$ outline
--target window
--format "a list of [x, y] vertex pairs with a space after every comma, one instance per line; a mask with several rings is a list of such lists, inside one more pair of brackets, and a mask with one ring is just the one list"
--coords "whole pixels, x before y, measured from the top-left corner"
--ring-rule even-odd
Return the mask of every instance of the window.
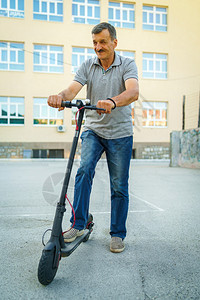
[[16, 43], [4, 42], [0, 42], [0, 70], [19, 71], [24, 71], [24, 44], [22, 43]]
[[167, 79], [167, 55], [165, 54], [147, 53], [143, 53], [143, 78], [156, 79]]
[[152, 6], [148, 6], [144, 5], [143, 8], [143, 29], [147, 30], [160, 31], [166, 32], [167, 30], [167, 8], [161, 7]]
[[77, 72], [79, 66], [86, 60], [95, 56], [97, 56], [96, 55], [93, 49], [89, 48], [83, 48], [73, 47], [72, 50], [72, 73], [76, 73], [76, 70]]
[[34, 71], [36, 72], [55, 73], [63, 73], [63, 47], [61, 46], [40, 45], [34, 45]]
[[50, 21], [63, 22], [63, 0], [33, 0], [33, 19], [40, 20]]
[[143, 122], [142, 120], [143, 127], [167, 127], [167, 103], [165, 102], [143, 102]]
[[59, 111], [56, 109], [48, 106], [47, 103], [47, 98], [34, 98], [33, 117], [33, 124], [36, 125], [53, 125], [51, 126], [63, 125], [63, 111]]
[[24, 0], [0, 0], [0, 16], [6, 17], [23, 18], [24, 18]]
[[135, 8], [134, 4], [119, 2], [109, 2], [109, 14], [108, 19], [109, 17], [109, 23], [116, 27], [127, 28], [135, 28]]
[[116, 53], [122, 56], [129, 58], [134, 59], [135, 55], [135, 53], [130, 51], [116, 51]]
[[30, 152], [32, 152], [32, 157], [35, 158], [64, 158], [64, 149], [34, 149]]
[[100, 23], [100, 4], [98, 0], [73, 0], [72, 3], [72, 21], [76, 23], [92, 24], [96, 24]]
[[24, 98], [20, 97], [0, 97], [0, 124], [3, 125], [24, 125]]

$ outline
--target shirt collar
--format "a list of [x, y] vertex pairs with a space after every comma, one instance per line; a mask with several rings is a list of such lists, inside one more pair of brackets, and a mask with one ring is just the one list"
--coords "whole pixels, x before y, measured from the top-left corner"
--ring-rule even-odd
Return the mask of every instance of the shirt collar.
[[[115, 52], [115, 57], [114, 61], [110, 67], [109, 68], [109, 69], [113, 67], [113, 66], [117, 66], [121, 65], [121, 60], [119, 55]], [[99, 60], [97, 56], [96, 56], [94, 60], [93, 64], [98, 65], [102, 67]]]

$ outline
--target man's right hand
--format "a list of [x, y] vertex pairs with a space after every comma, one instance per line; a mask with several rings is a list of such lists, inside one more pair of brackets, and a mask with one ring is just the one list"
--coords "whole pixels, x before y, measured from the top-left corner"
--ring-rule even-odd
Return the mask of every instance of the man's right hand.
[[61, 107], [61, 104], [63, 100], [63, 97], [60, 95], [53, 95], [49, 96], [49, 97], [47, 101], [48, 105], [55, 108], [58, 108], [58, 111], [60, 111], [64, 109], [64, 107]]

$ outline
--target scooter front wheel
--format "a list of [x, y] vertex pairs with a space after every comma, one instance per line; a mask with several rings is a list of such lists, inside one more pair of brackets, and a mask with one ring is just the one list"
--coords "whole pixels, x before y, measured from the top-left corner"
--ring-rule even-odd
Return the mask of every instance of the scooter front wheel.
[[39, 282], [43, 285], [47, 285], [51, 283], [53, 280], [56, 274], [58, 268], [60, 257], [60, 255], [57, 259], [56, 266], [54, 266], [56, 257], [56, 251], [50, 250], [51, 251], [45, 250], [43, 250], [38, 267], [38, 278]]

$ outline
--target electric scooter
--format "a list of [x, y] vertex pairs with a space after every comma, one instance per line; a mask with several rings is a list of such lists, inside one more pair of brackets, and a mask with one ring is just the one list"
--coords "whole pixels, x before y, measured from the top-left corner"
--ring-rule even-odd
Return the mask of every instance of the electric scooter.
[[39, 262], [38, 269], [38, 278], [39, 282], [43, 285], [47, 285], [51, 283], [55, 276], [58, 269], [59, 263], [62, 257], [68, 257], [82, 242], [86, 242], [89, 238], [94, 226], [92, 214], [89, 214], [88, 221], [86, 227], [82, 236], [76, 238], [73, 242], [69, 243], [65, 243], [63, 238], [62, 225], [63, 217], [66, 210], [65, 206], [67, 195], [67, 191], [71, 174], [73, 164], [78, 142], [79, 137], [82, 124], [83, 117], [85, 109], [96, 110], [100, 110], [104, 111], [104, 109], [97, 108], [96, 106], [90, 105], [90, 100], [86, 100], [85, 103], [81, 100], [77, 100], [75, 103], [68, 101], [62, 101], [62, 107], [70, 108], [74, 107], [78, 108], [78, 118], [72, 145], [68, 162], [64, 180], [59, 202], [57, 204], [55, 215], [50, 238], [44, 248]]

